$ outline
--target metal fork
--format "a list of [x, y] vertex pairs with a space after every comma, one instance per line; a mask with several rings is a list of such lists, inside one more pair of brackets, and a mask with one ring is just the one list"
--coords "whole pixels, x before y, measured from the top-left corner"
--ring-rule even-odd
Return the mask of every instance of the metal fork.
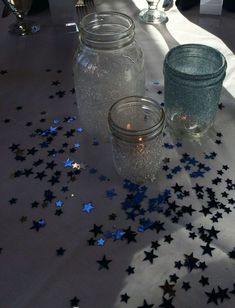
[[94, 0], [78, 0], [75, 6], [76, 8], [77, 15], [78, 17], [78, 21], [80, 22], [82, 18], [86, 15], [95, 11], [95, 7]]
[[87, 5], [87, 7], [89, 11], [89, 13], [90, 13], [94, 12], [95, 8], [95, 5], [94, 0], [84, 0], [86, 5]]

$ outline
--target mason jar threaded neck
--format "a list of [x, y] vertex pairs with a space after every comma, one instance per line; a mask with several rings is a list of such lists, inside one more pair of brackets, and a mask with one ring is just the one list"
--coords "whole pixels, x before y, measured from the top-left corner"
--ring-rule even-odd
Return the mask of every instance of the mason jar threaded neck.
[[212, 83], [224, 79], [227, 66], [226, 58], [216, 49], [206, 45], [198, 44], [182, 44], [184, 45], [177, 46], [171, 49], [167, 54], [164, 61], [164, 74], [166, 69], [172, 74], [180, 78], [187, 80], [196, 80], [200, 81], [207, 80], [211, 79]]
[[152, 99], [138, 96], [129, 96], [121, 99], [112, 105], [109, 111], [108, 117], [108, 121], [110, 132], [111, 130], [112, 135], [124, 141], [138, 143], [144, 141], [150, 140], [157, 135], [161, 134], [164, 128], [165, 124], [165, 113], [163, 109], [157, 102]]
[[87, 15], [81, 20], [80, 27], [80, 38], [81, 42], [90, 47], [100, 49], [113, 49], [120, 48], [131, 43], [134, 39], [135, 34], [134, 31], [135, 28], [133, 20], [127, 15], [122, 13], [109, 11], [97, 13], [92, 13]]

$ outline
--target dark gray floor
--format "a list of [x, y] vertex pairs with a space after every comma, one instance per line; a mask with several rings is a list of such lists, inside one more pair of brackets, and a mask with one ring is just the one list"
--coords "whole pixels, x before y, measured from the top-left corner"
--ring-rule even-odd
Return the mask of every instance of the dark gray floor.
[[235, 53], [235, 12], [231, 12], [224, 10], [223, 9], [222, 14], [221, 16], [213, 15], [208, 15], [200, 14], [199, 11], [199, 5], [185, 11], [182, 11], [182, 14], [192, 22], [196, 24], [215, 35], [222, 39], [227, 46]]

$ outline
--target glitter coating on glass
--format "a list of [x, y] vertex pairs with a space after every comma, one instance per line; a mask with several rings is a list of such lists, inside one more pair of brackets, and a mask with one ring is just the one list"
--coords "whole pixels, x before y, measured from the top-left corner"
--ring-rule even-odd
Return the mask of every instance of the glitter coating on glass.
[[162, 144], [164, 123], [165, 115], [163, 110], [154, 100], [141, 97], [128, 97], [118, 101], [111, 107], [108, 118], [111, 135], [114, 165], [118, 173], [122, 176], [134, 182], [139, 183], [150, 181], [154, 181], [157, 175], [162, 156]]
[[164, 96], [166, 116], [169, 127], [176, 133], [180, 135], [191, 135], [196, 137], [200, 137], [213, 125], [220, 100], [221, 90], [226, 71], [226, 61], [223, 55], [217, 50], [208, 46], [197, 44], [185, 44], [174, 48], [169, 51], [165, 58], [164, 65], [164, 71], [165, 87]]

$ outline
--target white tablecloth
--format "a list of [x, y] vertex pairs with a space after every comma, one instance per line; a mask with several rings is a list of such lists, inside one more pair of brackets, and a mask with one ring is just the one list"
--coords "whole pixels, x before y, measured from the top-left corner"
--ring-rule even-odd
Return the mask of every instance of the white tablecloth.
[[[15, 20], [13, 16], [0, 20], [1, 37], [0, 44], [0, 125], [1, 129], [0, 242], [0, 308], [74, 307], [94, 308], [129, 307], [164, 307], [188, 308], [217, 306], [230, 308], [235, 306], [235, 212], [234, 174], [235, 166], [235, 124], [235, 56], [221, 40], [190, 22], [174, 7], [168, 12], [169, 22], [164, 26], [157, 27], [138, 23], [138, 11], [147, 5], [144, 1], [96, 1], [97, 10], [114, 10], [126, 13], [136, 21], [136, 39], [144, 51], [146, 71], [146, 94], [162, 103], [164, 89], [162, 67], [164, 57], [169, 49], [178, 44], [189, 43], [201, 43], [217, 48], [225, 55], [228, 65], [220, 106], [214, 128], [199, 142], [176, 140], [167, 133], [164, 142], [164, 160], [157, 182], [140, 187], [129, 183], [117, 176], [113, 168], [110, 147], [95, 140], [87, 142], [86, 133], [81, 130], [73, 90], [72, 59], [77, 43], [77, 33], [69, 34], [52, 26], [49, 15], [45, 12], [31, 18], [41, 22], [41, 32], [30, 37], [14, 37], [7, 32], [9, 24]], [[80, 172], [73, 169], [71, 161], [82, 163]]]

